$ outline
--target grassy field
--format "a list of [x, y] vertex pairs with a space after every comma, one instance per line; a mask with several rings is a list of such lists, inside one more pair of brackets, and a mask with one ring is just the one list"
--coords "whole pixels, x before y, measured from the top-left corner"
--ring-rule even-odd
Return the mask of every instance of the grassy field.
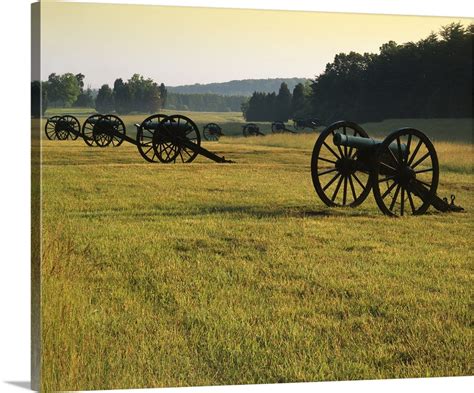
[[[227, 137], [204, 146], [238, 163], [220, 165], [199, 157], [193, 164], [162, 165], [145, 163], [133, 145], [104, 149], [90, 148], [80, 141], [43, 141], [42, 335], [43, 339], [43, 390], [48, 391], [203, 385], [466, 375], [474, 372], [472, 289], [474, 251], [472, 241], [474, 218], [472, 124], [471, 120], [441, 121], [448, 129], [442, 128], [436, 120], [417, 120], [415, 125], [434, 137], [441, 167], [439, 195], [455, 194], [467, 212], [447, 215], [430, 209], [426, 216], [391, 219], [380, 214], [371, 195], [358, 209], [329, 209], [319, 200], [312, 187], [309, 163], [316, 134], [280, 135], [252, 138]], [[191, 115], [200, 124], [217, 120], [225, 126], [242, 122], [238, 114], [198, 114]], [[376, 136], [413, 122], [392, 120], [368, 126]], [[124, 118], [131, 125], [145, 115]]]

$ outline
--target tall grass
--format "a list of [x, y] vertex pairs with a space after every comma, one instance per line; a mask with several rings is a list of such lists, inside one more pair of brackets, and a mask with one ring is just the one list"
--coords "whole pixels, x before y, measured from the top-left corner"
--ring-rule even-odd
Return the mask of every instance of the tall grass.
[[455, 193], [467, 212], [458, 214], [442, 214], [432, 210], [426, 216], [389, 219], [380, 213], [371, 197], [358, 209], [329, 209], [318, 200], [311, 183], [309, 161], [316, 135], [278, 135], [260, 138], [229, 138], [205, 146], [238, 162], [234, 164], [217, 164], [201, 157], [189, 165], [155, 165], [144, 162], [133, 145], [102, 149], [86, 147], [83, 142], [43, 141], [43, 237], [42, 288], [43, 390], [48, 391], [333, 380], [466, 375], [473, 373], [472, 316], [473, 198], [472, 147], [465, 144], [436, 143], [442, 165], [439, 194]]

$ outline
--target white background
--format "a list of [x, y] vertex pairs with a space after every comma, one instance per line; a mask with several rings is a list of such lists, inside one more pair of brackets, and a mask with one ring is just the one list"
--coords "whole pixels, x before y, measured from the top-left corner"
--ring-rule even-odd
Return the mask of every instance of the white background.
[[[20, 392], [29, 387], [30, 373], [30, 247], [29, 243], [30, 189], [29, 166], [30, 143], [29, 139], [30, 61], [30, 0], [2, 0], [0, 6], [1, 53], [0, 70], [0, 182], [0, 305], [0, 392]], [[323, 11], [474, 17], [473, 1], [451, 0], [439, 1], [417, 0], [399, 0], [395, 1], [381, 0], [326, 0], [322, 1], [300, 0], [241, 0], [161, 1], [157, 0], [127, 1], [114, 0], [108, 3], [124, 3], [236, 7], [247, 8], [293, 9]], [[268, 391], [285, 392], [289, 391], [306, 392], [340, 392], [349, 390], [357, 392], [436, 391], [474, 391], [474, 377], [428, 379], [297, 384], [182, 389], [178, 391], [189, 392], [213, 391], [218, 392], [263, 392]], [[152, 392], [177, 391], [177, 389], [151, 389]]]

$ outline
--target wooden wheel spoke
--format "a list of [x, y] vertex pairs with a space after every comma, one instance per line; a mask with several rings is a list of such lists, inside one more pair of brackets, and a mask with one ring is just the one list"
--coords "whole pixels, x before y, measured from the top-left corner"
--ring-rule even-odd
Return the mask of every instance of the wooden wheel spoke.
[[[341, 158], [342, 154], [342, 150], [341, 152], [340, 150], [341, 156], [338, 156], [336, 152], [325, 142], [323, 142], [323, 145], [338, 159], [339, 159]], [[340, 149], [340, 148], [338, 145], [339, 151]]]
[[318, 161], [319, 160], [330, 163], [335, 164], [336, 164], [336, 161], [330, 160], [322, 157], [318, 157]]
[[430, 152], [429, 151], [425, 154], [419, 159], [414, 163], [411, 166], [413, 169], [423, 162], [426, 158], [430, 156]]
[[396, 169], [393, 167], [383, 162], [380, 162], [380, 165], [394, 173], [396, 172]]
[[400, 138], [398, 136], [396, 139], [397, 144], [397, 148], [399, 159], [400, 162], [404, 162], [403, 155], [402, 151], [401, 146]]
[[391, 191], [397, 184], [398, 183], [393, 182], [381, 196], [382, 199], [384, 199]]
[[393, 152], [390, 148], [391, 147], [387, 147], [387, 149], [389, 153], [396, 165], [400, 164], [399, 163]]
[[407, 147], [407, 153], [405, 158], [405, 162], [409, 161], [408, 160], [408, 155], [410, 151], [412, 136], [412, 134], [410, 133], [408, 134]]
[[433, 170], [433, 168], [429, 168], [427, 169], [416, 171], [414, 172], [417, 174], [428, 172], [432, 172]]
[[349, 176], [349, 183], [351, 190], [354, 201], [357, 199], [357, 194], [356, 196], [355, 188], [353, 183], [352, 176]]
[[403, 216], [404, 214], [404, 204], [405, 194], [405, 190], [403, 187], [401, 190], [401, 200], [400, 211], [400, 215]]
[[422, 144], [423, 143], [421, 139], [418, 142], [416, 147], [413, 153], [407, 163], [408, 165], [412, 165], [411, 164], [415, 158]]
[[341, 176], [338, 182], [335, 190], [331, 198], [331, 201], [335, 202], [334, 201], [337, 195], [339, 190], [342, 183], [343, 177]]
[[396, 176], [394, 175], [392, 176], [388, 176], [384, 178], [380, 179], [378, 179], [378, 183], [385, 182], [389, 180], [391, 180], [395, 179]]
[[411, 209], [413, 214], [415, 214], [416, 209], [414, 203], [413, 199], [410, 192], [407, 190], [408, 199], [410, 204]]
[[359, 179], [355, 173], [353, 174], [352, 175], [358, 183], [362, 188], [364, 191], [366, 187], [365, 186]]
[[392, 211], [394, 207], [400, 190], [401, 186], [399, 185], [397, 185], [397, 187], [395, 191], [394, 195], [391, 202], [389, 210]]
[[323, 188], [322, 187], [323, 191], [324, 191], [330, 187], [339, 176], [341, 176], [338, 172]]
[[429, 184], [425, 182], [418, 179], [415, 179], [415, 182], [417, 182], [429, 188], [431, 188], [431, 184]]
[[346, 203], [347, 193], [347, 182], [348, 184], [347, 178], [348, 177], [344, 176], [343, 194], [343, 205], [347, 204]]
[[333, 169], [326, 170], [322, 172], [320, 172], [319, 171], [318, 176], [321, 176], [327, 174], [332, 173], [338, 170], [335, 168], [331, 168]]

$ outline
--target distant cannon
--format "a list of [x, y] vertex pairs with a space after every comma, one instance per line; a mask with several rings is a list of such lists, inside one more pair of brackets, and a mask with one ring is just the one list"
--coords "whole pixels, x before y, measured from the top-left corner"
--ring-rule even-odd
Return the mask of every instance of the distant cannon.
[[416, 215], [425, 213], [430, 206], [442, 211], [462, 211], [461, 207], [454, 205], [454, 195], [449, 203], [447, 198], [442, 199], [436, 195], [439, 178], [439, 167], [437, 155], [433, 145], [427, 136], [420, 131], [412, 128], [402, 128], [390, 134], [382, 141], [371, 139], [359, 125], [346, 121], [340, 121], [329, 126], [319, 136], [314, 146], [311, 163], [311, 171], [314, 188], [321, 199], [327, 206], [359, 206], [372, 190], [377, 205], [384, 214], [392, 216]]
[[313, 130], [315, 130], [318, 126], [322, 125], [320, 120], [315, 118], [310, 118], [312, 119], [294, 119], [293, 122], [293, 127], [297, 130], [304, 130], [305, 128], [309, 128]]
[[296, 134], [296, 132], [287, 128], [284, 122], [278, 121], [272, 123], [271, 128], [272, 133], [284, 133], [284, 132]]
[[55, 116], [48, 118], [45, 127], [45, 131], [46, 137], [50, 140], [68, 140], [66, 139], [76, 140], [80, 135], [80, 125], [79, 121], [76, 117], [69, 115], [65, 115], [63, 116]]
[[222, 129], [218, 124], [214, 123], [209, 123], [203, 127], [203, 133], [204, 139], [205, 139], [209, 141], [218, 141], [220, 137], [224, 135], [222, 131]]
[[262, 136], [266, 135], [261, 132], [259, 127], [254, 123], [249, 123], [241, 127], [243, 127], [243, 134], [245, 137], [252, 136]]
[[126, 128], [124, 123], [118, 116], [110, 115], [94, 114], [87, 118], [82, 127], [82, 136], [86, 144], [93, 147], [95, 145], [103, 148], [111, 145], [114, 147], [120, 146], [126, 138]]

